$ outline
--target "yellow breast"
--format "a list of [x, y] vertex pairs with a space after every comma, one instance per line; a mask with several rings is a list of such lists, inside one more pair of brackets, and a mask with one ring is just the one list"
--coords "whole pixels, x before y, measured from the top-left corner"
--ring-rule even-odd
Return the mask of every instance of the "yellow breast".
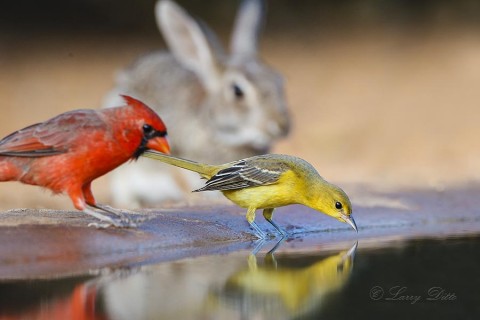
[[303, 185], [292, 171], [286, 171], [282, 175], [277, 183], [269, 185], [259, 186], [235, 190], [230, 190], [222, 191], [225, 196], [230, 200], [241, 207], [246, 208], [253, 207], [258, 209], [269, 208], [274, 208], [292, 204], [300, 203], [303, 195]]

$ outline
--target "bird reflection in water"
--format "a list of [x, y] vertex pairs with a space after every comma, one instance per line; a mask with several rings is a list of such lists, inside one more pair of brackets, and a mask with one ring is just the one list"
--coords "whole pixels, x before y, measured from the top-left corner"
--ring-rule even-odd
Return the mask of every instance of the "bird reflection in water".
[[357, 242], [348, 250], [318, 260], [308, 266], [282, 266], [275, 258], [274, 253], [282, 241], [266, 254], [263, 266], [257, 262], [256, 252], [258, 248], [248, 257], [248, 267], [231, 275], [222, 289], [215, 293], [216, 298], [220, 304], [238, 311], [242, 314], [242, 318], [274, 318], [279, 319], [310, 314], [319, 310], [325, 301], [327, 295], [339, 290], [345, 285], [352, 271], [355, 252], [357, 247]]
[[0, 301], [0, 319], [80, 319], [84, 320], [119, 319], [281, 319], [314, 314], [322, 307], [328, 294], [340, 290], [346, 283], [352, 271], [353, 260], [357, 244], [353, 245], [351, 249], [327, 256], [317, 251], [314, 255], [281, 253], [276, 260], [273, 252], [281, 245], [280, 241], [265, 257], [262, 263], [257, 261], [256, 255], [260, 246], [249, 255], [245, 266], [246, 253], [241, 251], [225, 255], [213, 255], [143, 266], [138, 268], [124, 268], [93, 278], [75, 280], [67, 278], [62, 280], [47, 280], [41, 287], [48, 286], [55, 294], [50, 297], [42, 290], [34, 300], [26, 301], [23, 295], [33, 287], [30, 281], [0, 285], [0, 297], [2, 292], [11, 296], [7, 301]]

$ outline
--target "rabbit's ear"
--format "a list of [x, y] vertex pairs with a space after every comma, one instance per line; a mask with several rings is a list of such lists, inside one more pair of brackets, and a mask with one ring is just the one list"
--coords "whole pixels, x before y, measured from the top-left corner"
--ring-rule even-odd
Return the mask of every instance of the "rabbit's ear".
[[192, 71], [197, 75], [207, 88], [213, 90], [218, 87], [220, 82], [219, 71], [214, 54], [205, 35], [197, 22], [182, 8], [174, 2], [169, 0], [162, 0], [157, 2], [155, 9], [155, 14], [158, 25], [172, 53], [179, 62], [186, 68]]
[[241, 58], [255, 56], [257, 52], [257, 47], [259, 35], [263, 26], [265, 18], [265, 4], [263, 0], [244, 0], [237, 15], [231, 41], [231, 52], [234, 57]]

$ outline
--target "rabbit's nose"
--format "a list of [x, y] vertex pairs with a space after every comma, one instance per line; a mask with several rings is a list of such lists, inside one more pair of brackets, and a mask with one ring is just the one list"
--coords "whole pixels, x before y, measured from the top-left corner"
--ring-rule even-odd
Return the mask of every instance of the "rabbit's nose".
[[273, 137], [279, 137], [284, 136], [288, 133], [289, 129], [289, 125], [288, 122], [282, 121], [284, 122], [280, 122], [274, 121], [273, 120], [268, 122], [267, 126], [267, 130], [269, 134]]
[[268, 133], [272, 136], [276, 136], [280, 134], [281, 130], [281, 128], [279, 124], [277, 122], [273, 121], [269, 121], [267, 125], [267, 129]]

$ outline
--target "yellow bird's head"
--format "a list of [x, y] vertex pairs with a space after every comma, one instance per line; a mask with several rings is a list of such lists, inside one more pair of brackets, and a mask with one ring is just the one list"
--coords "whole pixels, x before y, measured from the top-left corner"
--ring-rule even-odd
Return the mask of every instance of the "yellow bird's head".
[[328, 215], [342, 222], [349, 224], [354, 230], [358, 232], [357, 227], [355, 221], [351, 215], [352, 213], [352, 207], [349, 198], [345, 192], [340, 188], [336, 186], [325, 181], [317, 192], [316, 198], [312, 203], [311, 207]]

